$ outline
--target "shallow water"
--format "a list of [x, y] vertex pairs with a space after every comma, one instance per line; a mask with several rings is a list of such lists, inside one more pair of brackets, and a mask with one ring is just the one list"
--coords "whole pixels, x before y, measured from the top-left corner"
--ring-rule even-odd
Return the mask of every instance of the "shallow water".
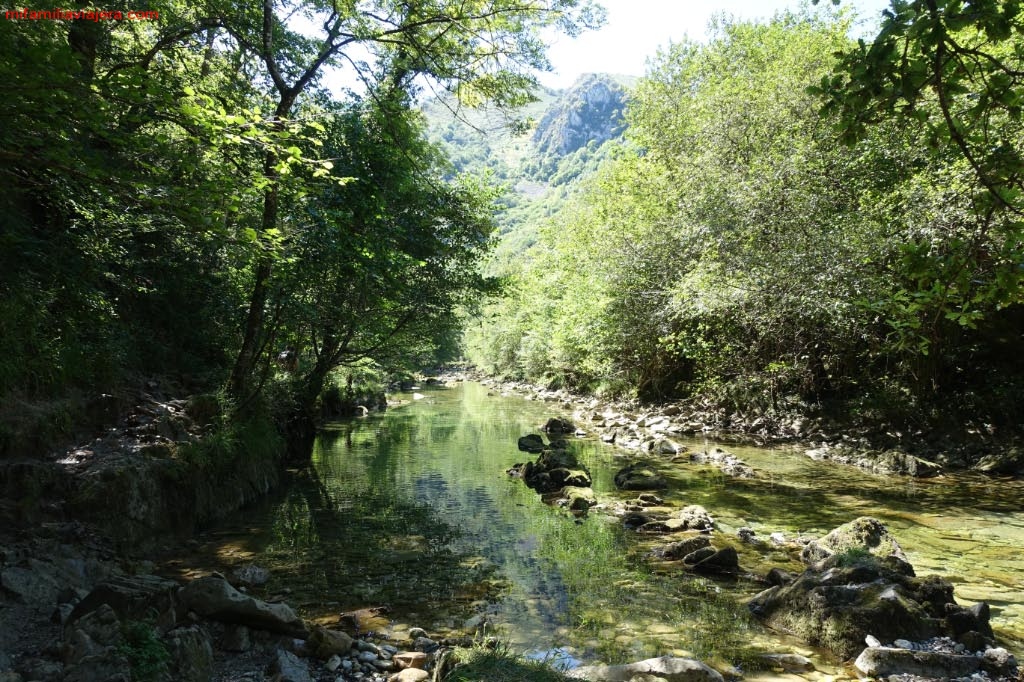
[[[398, 638], [413, 625], [438, 635], [477, 633], [496, 634], [534, 655], [553, 650], [562, 658], [614, 662], [670, 653], [730, 660], [737, 647], [816, 654], [746, 621], [743, 601], [763, 587], [750, 581], [714, 582], [694, 579], [673, 566], [654, 566], [642, 556], [656, 538], [638, 538], [596, 512], [581, 523], [541, 502], [521, 481], [507, 477], [504, 470], [528, 457], [517, 449], [516, 440], [559, 411], [554, 405], [490, 395], [486, 386], [470, 384], [420, 391], [427, 397], [381, 414], [327, 427], [316, 443], [312, 468], [294, 472], [279, 493], [206, 535], [197, 554], [177, 563], [178, 570], [229, 569], [254, 561], [273, 570], [269, 591], [284, 595], [307, 616], [333, 625], [341, 612], [375, 607], [359, 614], [360, 627]], [[759, 471], [758, 480], [728, 480], [715, 469], [687, 464], [663, 465], [672, 487], [663, 497], [674, 505], [703, 504], [716, 519], [719, 537], [733, 537], [744, 570], [761, 575], [772, 565], [800, 568], [785, 552], [755, 549], [735, 542], [735, 530], [746, 525], [764, 539], [772, 532], [819, 535], [862, 514], [880, 517], [899, 540], [919, 575], [936, 572], [954, 582], [958, 602], [989, 601], [997, 636], [1019, 656], [1024, 652], [1024, 483], [965, 475], [923, 480], [867, 474], [857, 469], [812, 461], [797, 450], [724, 446]], [[604, 503], [636, 496], [617, 494], [611, 477], [625, 463], [623, 451], [583, 438], [573, 445], [593, 476], [595, 490]], [[715, 445], [701, 441], [687, 443], [693, 450]]]

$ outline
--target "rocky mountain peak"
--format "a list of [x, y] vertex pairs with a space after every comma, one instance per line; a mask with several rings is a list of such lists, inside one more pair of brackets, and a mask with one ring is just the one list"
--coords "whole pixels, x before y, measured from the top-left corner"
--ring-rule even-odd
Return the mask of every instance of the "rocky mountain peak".
[[534, 135], [534, 141], [541, 154], [568, 155], [593, 141], [598, 145], [620, 134], [624, 127], [623, 113], [628, 93], [626, 89], [612, 77], [606, 74], [585, 74], [551, 106], [540, 121]]

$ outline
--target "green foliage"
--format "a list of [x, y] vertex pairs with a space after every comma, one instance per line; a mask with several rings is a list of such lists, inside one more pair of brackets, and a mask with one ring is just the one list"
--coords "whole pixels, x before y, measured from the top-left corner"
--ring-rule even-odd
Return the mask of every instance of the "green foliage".
[[[603, 13], [587, 0], [553, 0], [537, 3], [380, 0], [334, 7], [312, 2], [291, 9], [310, 20], [311, 34], [300, 33], [274, 3], [247, 9], [158, 2], [161, 22], [4, 22], [0, 27], [0, 172], [6, 187], [0, 202], [0, 397], [49, 401], [70, 391], [103, 392], [156, 375], [168, 375], [189, 390], [209, 391], [228, 381], [237, 413], [260, 412], [265, 391], [300, 412], [313, 403], [328, 373], [339, 365], [370, 356], [385, 366], [436, 362], [459, 354], [456, 311], [487, 286], [473, 265], [488, 246], [493, 191], [477, 180], [451, 176], [440, 154], [423, 140], [423, 128], [408, 104], [425, 83], [451, 94], [451, 102], [516, 106], [529, 100], [536, 69], [546, 66], [544, 38], [552, 31], [574, 34], [600, 23]], [[319, 84], [327, 65], [349, 66], [366, 86], [364, 92], [331, 97]], [[307, 371], [282, 377], [274, 360], [287, 343], [296, 347]], [[215, 430], [226, 451], [238, 447], [230, 427]]]
[[190, 402], [188, 409], [193, 418], [205, 423], [202, 438], [196, 442], [180, 445], [176, 456], [198, 469], [205, 476], [213, 477], [229, 475], [241, 460], [271, 460], [279, 458], [284, 449], [283, 439], [277, 425], [282, 423], [290, 403], [284, 386], [276, 383], [270, 396], [274, 410], [279, 410], [281, 414], [274, 415], [269, 409], [251, 410], [241, 417], [237, 415], [232, 399], [224, 392], [195, 397]]
[[867, 548], [861, 547], [850, 547], [836, 554], [834, 557], [835, 564], [840, 567], [852, 567], [865, 562], [874, 562], [878, 560]]
[[878, 34], [870, 44], [862, 42], [843, 51], [839, 64], [810, 90], [825, 97], [822, 114], [835, 117], [844, 140], [851, 145], [864, 138], [881, 123], [894, 122], [917, 132], [921, 143], [944, 161], [938, 171], [918, 176], [929, 183], [918, 191], [944, 193], [952, 210], [928, 217], [928, 225], [902, 246], [902, 269], [910, 284], [896, 292], [894, 309], [882, 311], [903, 343], [915, 344], [921, 353], [941, 352], [941, 326], [975, 329], [995, 310], [1021, 303], [1022, 222], [1024, 177], [1024, 125], [1022, 121], [1024, 18], [1020, 2], [963, 3], [956, 0], [896, 2], [886, 11]]
[[446, 682], [563, 682], [568, 679], [563, 674], [541, 661], [529, 660], [515, 654], [506, 643], [493, 648], [481, 646], [456, 650], [457, 664], [449, 674], [444, 678]]
[[[981, 406], [996, 376], [1008, 377], [999, 392], [1020, 384], [1021, 363], [995, 354], [1020, 306], [1021, 246], [1019, 214], [1011, 204], [1020, 131], [1010, 104], [990, 102], [984, 88], [1017, 86], [993, 75], [1002, 67], [1018, 71], [1017, 10], [987, 5], [969, 18], [956, 3], [938, 2], [941, 22], [958, 24], [940, 31], [923, 3], [897, 3], [877, 42], [858, 46], [848, 39], [849, 14], [825, 11], [780, 14], [766, 24], [717, 19], [709, 43], [677, 43], [660, 54], [631, 96], [626, 138], [583, 183], [580, 195], [558, 207], [553, 216], [530, 216], [534, 245], [507, 270], [511, 287], [466, 334], [469, 357], [493, 373], [545, 380], [558, 375], [577, 388], [631, 393], [644, 399], [702, 395], [737, 412], [769, 415], [821, 410], [918, 427], [954, 410], [950, 390], [1000, 424], [1015, 422], [1000, 406]], [[945, 78], [957, 84], [955, 98], [943, 105], [935, 77], [896, 104], [884, 92], [901, 92], [896, 77], [875, 78], [878, 60], [897, 70], [935, 46], [917, 44], [926, 25], [942, 34], [966, 65], [946, 63]]]
[[132, 679], [141, 682], [154, 682], [167, 672], [171, 658], [169, 651], [152, 624], [138, 621], [127, 621], [123, 627], [124, 642], [118, 646], [117, 650], [119, 654], [127, 659], [131, 665]]

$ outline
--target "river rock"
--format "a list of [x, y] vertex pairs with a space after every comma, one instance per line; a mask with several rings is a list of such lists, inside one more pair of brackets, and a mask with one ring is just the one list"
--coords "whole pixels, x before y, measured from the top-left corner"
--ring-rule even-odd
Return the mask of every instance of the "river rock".
[[791, 583], [795, 580], [795, 576], [781, 568], [773, 567], [766, 575], [766, 581], [769, 585], [778, 586], [787, 585]]
[[660, 439], [655, 441], [653, 448], [653, 451], [658, 454], [665, 455], [675, 455], [686, 449], [684, 447], [668, 439]]
[[424, 670], [415, 668], [406, 668], [392, 675], [388, 678], [389, 682], [424, 682], [430, 678], [430, 674]]
[[752, 478], [756, 475], [753, 469], [733, 454], [716, 447], [710, 450], [691, 454], [691, 462], [711, 464], [718, 468], [727, 475], [736, 478]]
[[526, 462], [519, 470], [524, 482], [533, 489], [542, 494], [556, 492], [567, 486], [581, 488], [589, 488], [591, 484], [591, 478], [589, 472], [582, 468], [576, 458], [571, 452], [564, 450], [544, 450], [535, 462]]
[[906, 556], [899, 544], [880, 521], [871, 517], [861, 517], [850, 522], [837, 527], [821, 538], [808, 543], [801, 552], [801, 559], [806, 563], [814, 563], [840, 553], [862, 550], [879, 557], [893, 556], [905, 562]]
[[614, 479], [615, 485], [622, 490], [653, 490], [668, 488], [667, 480], [652, 467], [643, 463], [635, 463], [624, 468], [615, 474]]
[[1012, 447], [1003, 451], [988, 454], [984, 456], [975, 464], [974, 468], [979, 471], [990, 474], [1011, 475], [1017, 475], [1024, 474], [1024, 448]]
[[796, 654], [788, 653], [786, 654], [765, 654], [760, 657], [769, 663], [773, 668], [780, 669], [788, 673], [805, 673], [815, 671], [815, 666], [811, 660], [803, 656]]
[[711, 557], [716, 553], [716, 549], [710, 546], [706, 546], [697, 549], [683, 556], [682, 560], [685, 565], [694, 565], [703, 561]]
[[184, 607], [202, 616], [227, 623], [246, 625], [252, 628], [304, 638], [309, 633], [303, 622], [287, 604], [279, 603], [267, 603], [240, 592], [229, 584], [222, 578], [211, 576], [191, 581], [180, 590], [179, 599]]
[[119, 645], [124, 639], [121, 622], [113, 608], [107, 604], [100, 604], [97, 608], [85, 614], [72, 623], [68, 630], [77, 635], [76, 641], [81, 643], [80, 651], [73, 653], [69, 657], [73, 660], [100, 652], [95, 647], [106, 647]]
[[539, 453], [543, 451], [545, 447], [544, 441], [542, 436], [535, 434], [528, 434], [528, 435], [520, 437], [517, 444], [520, 451], [532, 453]]
[[213, 676], [213, 651], [209, 635], [202, 627], [194, 626], [176, 628], [167, 633], [164, 640], [171, 657], [170, 669], [171, 677], [176, 682], [208, 682]]
[[982, 668], [991, 675], [1004, 678], [1012, 678], [1019, 675], [1019, 669], [1015, 657], [1002, 647], [985, 649], [982, 659]]
[[[807, 569], [790, 584], [770, 587], [753, 598], [749, 604], [752, 612], [772, 627], [795, 634], [813, 645], [827, 648], [840, 658], [850, 658], [859, 653], [868, 634], [887, 642], [905, 638], [920, 640], [946, 633], [952, 629], [948, 616], [968, 611], [954, 602], [952, 585], [937, 576], [915, 577], [907, 574], [907, 564], [894, 556], [881, 558], [865, 555], [848, 564], [841, 564], [839, 555]], [[991, 637], [989, 624], [975, 621], [976, 626], [985, 630], [983, 637]], [[984, 618], [983, 610], [979, 609], [974, 616]]]
[[120, 619], [143, 621], [154, 614], [162, 616], [169, 626], [174, 624], [173, 610], [177, 602], [176, 595], [179, 588], [177, 582], [152, 575], [142, 575], [128, 576], [121, 575], [111, 577], [100, 583], [81, 600], [75, 606], [69, 618], [72, 623], [84, 615], [93, 611], [103, 604], [110, 606]]
[[592, 488], [587, 487], [565, 486], [561, 492], [561, 496], [565, 501], [565, 505], [571, 513], [582, 515], [586, 514], [590, 507], [597, 505], [597, 500]]
[[667, 682], [723, 682], [723, 675], [697, 660], [665, 656], [622, 665], [602, 666], [581, 666], [566, 673], [567, 678], [587, 680], [591, 682], [630, 682], [646, 674]]
[[270, 669], [272, 673], [279, 676], [275, 678], [280, 682], [313, 682], [308, 666], [305, 662], [293, 653], [283, 650], [278, 650]]
[[425, 653], [416, 651], [412, 652], [407, 651], [395, 654], [393, 659], [400, 668], [408, 668], [425, 669], [428, 659]]
[[695, 530], [703, 532], [711, 532], [714, 526], [714, 522], [712, 518], [705, 508], [699, 505], [688, 505], [681, 510], [678, 518], [684, 522], [684, 529], [689, 530]]
[[854, 665], [859, 671], [872, 678], [881, 678], [893, 675], [907, 675], [935, 679], [945, 679], [967, 677], [981, 669], [981, 657], [929, 651], [918, 651], [892, 647], [870, 647], [863, 650], [857, 658]]
[[702, 534], [663, 546], [652, 550], [652, 554], [659, 558], [667, 560], [678, 560], [700, 549], [706, 548], [710, 546], [710, 540], [707, 536]]
[[726, 547], [716, 551], [710, 556], [700, 561], [696, 562], [693, 566], [693, 570], [703, 574], [726, 575], [734, 574], [739, 570], [738, 554], [734, 547]]
[[321, 626], [315, 626], [311, 632], [306, 644], [316, 657], [322, 660], [327, 660], [336, 655], [346, 654], [352, 649], [353, 639], [344, 632], [328, 629]]
[[547, 420], [542, 430], [548, 433], [573, 433], [576, 431], [576, 427], [570, 421], [554, 417]]

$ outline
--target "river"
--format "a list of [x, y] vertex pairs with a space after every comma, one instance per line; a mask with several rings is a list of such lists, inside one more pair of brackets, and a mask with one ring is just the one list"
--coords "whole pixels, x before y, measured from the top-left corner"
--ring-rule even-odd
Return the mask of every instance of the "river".
[[[498, 636], [530, 655], [588, 661], [622, 662], [666, 653], [730, 662], [735, 650], [794, 651], [812, 656], [825, 673], [843, 672], [819, 653], [763, 629], [748, 619], [743, 602], [762, 587], [750, 581], [720, 582], [694, 578], [676, 567], [654, 564], [644, 556], [655, 538], [640, 538], [598, 511], [580, 522], [549, 506], [505, 469], [529, 457], [517, 449], [516, 440], [559, 412], [554, 405], [491, 394], [486, 386], [470, 383], [420, 390], [426, 396], [380, 414], [327, 426], [317, 440], [311, 468], [293, 471], [277, 493], [201, 537], [195, 555], [182, 559], [176, 568], [184, 575], [216, 568], [225, 571], [252, 562], [272, 569], [271, 592], [282, 595], [308, 618], [334, 625], [340, 613], [373, 607], [357, 614], [361, 627], [398, 638], [413, 625], [440, 637], [473, 632]], [[687, 464], [664, 465], [671, 487], [662, 497], [673, 505], [702, 504], [713, 514], [717, 533], [734, 538], [739, 527], [750, 527], [764, 540], [772, 533], [819, 535], [862, 514], [880, 518], [900, 542], [919, 575], [936, 572], [952, 582], [962, 605], [985, 599], [992, 607], [992, 625], [1003, 644], [1020, 657], [1024, 650], [1024, 483], [965, 474], [947, 475], [927, 480], [873, 475], [854, 468], [812, 461], [797, 450], [742, 447], [724, 446], [757, 470], [756, 480], [730, 480], [714, 468]], [[612, 478], [628, 459], [623, 451], [590, 438], [573, 443], [580, 461], [592, 471], [594, 491], [605, 504], [637, 496], [616, 492]], [[773, 565], [800, 570], [785, 552], [751, 548], [735, 540], [743, 570], [760, 575]], [[715, 442], [691, 441], [690, 450], [714, 446]]]

